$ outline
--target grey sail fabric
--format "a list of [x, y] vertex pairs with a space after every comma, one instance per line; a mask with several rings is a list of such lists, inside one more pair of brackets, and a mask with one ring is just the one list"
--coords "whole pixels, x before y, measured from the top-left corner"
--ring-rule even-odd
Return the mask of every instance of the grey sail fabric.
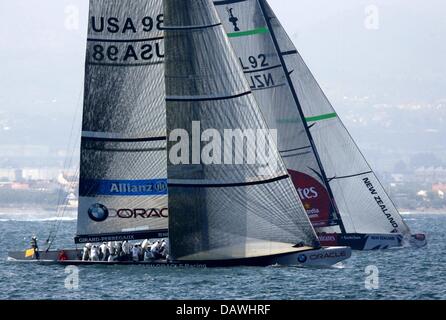
[[82, 129], [78, 224], [77, 229], [77, 242], [107, 239], [133, 239], [151, 236], [155, 237], [166, 231], [168, 226], [166, 128], [165, 109], [164, 56], [162, 22], [163, 18], [161, 1], [155, 0], [91, 0], [90, 4], [85, 76], [84, 104]]
[[278, 148], [311, 221], [315, 227], [323, 227], [337, 225], [338, 221], [335, 206], [328, 191], [327, 183], [316, 155], [303, 120], [287, 79], [283, 65], [272, 39], [261, 8], [257, 0], [247, 0], [243, 1], [213, 1], [233, 47], [238, 57], [244, 73], [269, 127], [278, 129]]
[[320, 157], [320, 161], [328, 179], [346, 232], [353, 233], [388, 233], [395, 232], [406, 234], [410, 232], [399, 213], [338, 116], [278, 20], [271, 8], [265, 0], [241, 1], [259, 4], [261, 13], [267, 21], [267, 31], [275, 42], [276, 50], [282, 57], [286, 68], [290, 73], [290, 80], [298, 96], [299, 103]]
[[[224, 150], [221, 157], [210, 164], [195, 156], [193, 147], [181, 162], [175, 164], [170, 153], [168, 164], [169, 194], [169, 235], [172, 258], [178, 260], [221, 260], [263, 256], [291, 252], [296, 244], [311, 246], [319, 244], [317, 238], [277, 151], [275, 144], [269, 144], [269, 157], [275, 161], [276, 167], [263, 158], [251, 163], [230, 164], [224, 157], [235, 159], [240, 155], [244, 159], [255, 153], [253, 146], [247, 143], [239, 149], [231, 137], [220, 144]], [[176, 132], [183, 133], [188, 146], [193, 146], [197, 135], [214, 132], [213, 140], [225, 136], [225, 130], [267, 130], [266, 124], [240, 68], [212, 3], [208, 0], [164, 0], [165, 19], [166, 85], [167, 130], [169, 135], [168, 150], [173, 153], [181, 139], [172, 138]], [[198, 148], [203, 151], [206, 145], [198, 139]], [[253, 145], [259, 145], [258, 139]]]

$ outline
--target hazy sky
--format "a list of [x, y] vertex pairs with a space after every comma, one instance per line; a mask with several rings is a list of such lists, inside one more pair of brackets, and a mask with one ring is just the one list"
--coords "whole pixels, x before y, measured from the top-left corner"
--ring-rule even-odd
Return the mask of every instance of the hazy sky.
[[[270, 3], [323, 87], [333, 99], [343, 95], [371, 95], [376, 94], [384, 99], [397, 100], [407, 95], [407, 99], [424, 100], [442, 98], [446, 71], [444, 38], [446, 33], [446, 0], [436, 0], [270, 0]], [[12, 1], [0, 0], [0, 112], [6, 110], [36, 112], [72, 113], [74, 108], [79, 107], [83, 76], [88, 4], [88, 0], [18, 0]], [[366, 26], [370, 8], [376, 8], [379, 15], [379, 24], [370, 30]], [[66, 28], [67, 13], [73, 13], [73, 8], [79, 12], [79, 24]]]
[[[442, 0], [337, 0], [270, 0], [271, 5], [290, 34], [312, 70], [328, 93], [343, 91], [347, 94], [372, 94], [376, 91], [382, 94], [397, 94], [406, 89], [415, 100], [419, 90], [419, 99], [436, 98], [444, 87], [446, 70], [444, 37], [446, 33], [446, 1]], [[83, 80], [83, 68], [87, 20], [88, 0], [20, 0], [12, 1], [0, 0], [0, 110], [22, 110], [37, 112], [49, 108], [55, 112], [71, 111], [78, 104]], [[379, 15], [379, 28], [370, 30], [365, 27], [367, 16], [366, 10], [371, 4], [377, 7]], [[73, 7], [79, 11], [79, 25], [70, 30], [66, 28], [67, 12], [73, 12]]]

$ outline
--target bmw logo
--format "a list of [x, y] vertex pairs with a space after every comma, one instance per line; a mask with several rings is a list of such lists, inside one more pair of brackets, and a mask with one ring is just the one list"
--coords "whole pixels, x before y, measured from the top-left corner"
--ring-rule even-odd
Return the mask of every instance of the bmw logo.
[[307, 256], [304, 254], [300, 254], [298, 257], [298, 262], [303, 263], [305, 263], [307, 260]]
[[109, 212], [107, 208], [103, 205], [98, 203], [94, 204], [88, 209], [88, 214], [91, 220], [98, 222], [102, 222], [106, 220], [108, 218]]

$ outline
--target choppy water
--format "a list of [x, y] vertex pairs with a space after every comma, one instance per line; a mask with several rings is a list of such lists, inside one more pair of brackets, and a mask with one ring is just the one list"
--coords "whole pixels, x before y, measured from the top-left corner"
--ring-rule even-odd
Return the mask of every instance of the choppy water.
[[[65, 288], [65, 281], [67, 274], [64, 267], [7, 262], [7, 250], [23, 250], [27, 245], [29, 236], [35, 233], [44, 240], [53, 221], [48, 221], [49, 217], [26, 217], [22, 219], [17, 215], [0, 214], [0, 299], [209, 299], [446, 299], [446, 214], [413, 214], [404, 216], [412, 229], [428, 233], [429, 246], [421, 249], [398, 249], [376, 252], [354, 252], [353, 256], [342, 268], [322, 269], [282, 268], [259, 268], [249, 267], [241, 268], [197, 269], [169, 268], [155, 269], [142, 266], [87, 266], [79, 268], [79, 290], [70, 290]], [[57, 244], [61, 247], [72, 247], [72, 239], [75, 232], [75, 221], [62, 221]], [[366, 279], [365, 268], [371, 264], [379, 269], [379, 288], [375, 290], [367, 290], [365, 284]]]

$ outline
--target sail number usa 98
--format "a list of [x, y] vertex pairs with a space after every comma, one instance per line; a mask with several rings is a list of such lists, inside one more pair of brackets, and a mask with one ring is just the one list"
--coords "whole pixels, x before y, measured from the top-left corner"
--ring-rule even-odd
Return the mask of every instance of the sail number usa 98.
[[[121, 20], [115, 17], [91, 17], [90, 28], [90, 34], [88, 50], [88, 61], [95, 63], [137, 63], [146, 62], [156, 58], [164, 58], [162, 42], [162, 36], [156, 37], [151, 37], [147, 34], [154, 30], [161, 30], [164, 21], [163, 15], [160, 14], [154, 18], [147, 16], [141, 19], [126, 18]], [[116, 34], [123, 34], [118, 38], [116, 38]]]
[[151, 32], [155, 27], [157, 30], [161, 30], [164, 22], [164, 18], [163, 14], [159, 14], [154, 18], [147, 16], [141, 19], [134, 19], [129, 17], [124, 19], [120, 19], [116, 17], [100, 17], [92, 16], [90, 23], [90, 31], [94, 33], [129, 34], [144, 33]]

